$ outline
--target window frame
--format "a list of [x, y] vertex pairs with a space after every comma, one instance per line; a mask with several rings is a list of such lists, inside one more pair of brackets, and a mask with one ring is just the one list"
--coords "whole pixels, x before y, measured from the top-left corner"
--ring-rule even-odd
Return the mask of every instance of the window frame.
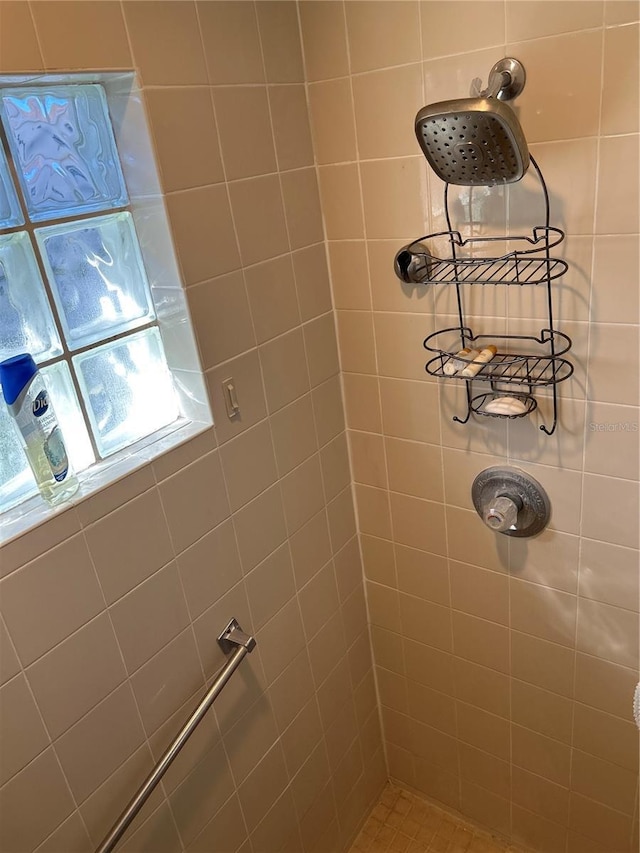
[[[39, 363], [40, 368], [63, 361], [68, 364], [97, 461], [79, 474], [80, 488], [72, 500], [52, 509], [36, 493], [0, 515], [0, 542], [8, 541], [130, 473], [165, 452], [209, 428], [213, 423], [206, 385], [169, 225], [141, 89], [134, 72], [85, 72], [64, 74], [0, 74], [0, 87], [70, 85], [82, 83], [97, 83], [103, 86], [119, 159], [129, 196], [128, 205], [32, 222], [25, 214], [25, 223], [2, 229], [3, 234], [28, 232], [63, 348], [63, 353]], [[35, 231], [55, 224], [85, 221], [124, 211], [131, 214], [149, 284], [155, 317], [131, 329], [70, 351], [66, 342], [57, 305], [40, 258]], [[126, 340], [127, 336], [157, 326], [162, 339], [168, 366], [173, 378], [181, 414], [176, 421], [102, 459], [97, 451], [86, 409], [71, 363], [73, 357], [113, 340]], [[7, 145], [10, 172], [20, 196], [20, 188], [10, 150]]]

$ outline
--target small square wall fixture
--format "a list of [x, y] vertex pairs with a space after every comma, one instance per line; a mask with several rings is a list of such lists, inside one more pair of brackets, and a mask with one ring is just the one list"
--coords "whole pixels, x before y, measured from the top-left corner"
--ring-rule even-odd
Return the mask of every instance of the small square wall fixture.
[[124, 206], [127, 202], [127, 193], [111, 127], [104, 117], [108, 114], [104, 91], [100, 85], [84, 85], [7, 88], [2, 91], [3, 121], [23, 192], [30, 220], [34, 222]]

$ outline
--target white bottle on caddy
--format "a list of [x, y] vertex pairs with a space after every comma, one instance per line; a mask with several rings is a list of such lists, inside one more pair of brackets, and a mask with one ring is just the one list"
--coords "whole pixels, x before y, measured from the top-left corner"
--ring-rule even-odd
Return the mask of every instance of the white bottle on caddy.
[[52, 506], [59, 504], [71, 497], [77, 491], [78, 483], [69, 460], [61, 430], [45, 384], [32, 357], [26, 353], [0, 362], [0, 382], [4, 399], [20, 435], [26, 455], [42, 497]]

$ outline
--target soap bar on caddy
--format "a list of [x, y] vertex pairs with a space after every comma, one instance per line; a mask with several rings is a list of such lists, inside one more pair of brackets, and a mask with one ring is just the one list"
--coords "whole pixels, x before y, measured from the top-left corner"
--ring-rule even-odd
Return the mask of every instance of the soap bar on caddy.
[[525, 414], [527, 410], [526, 404], [521, 400], [517, 398], [509, 396], [501, 396], [493, 399], [486, 403], [484, 407], [485, 411], [491, 414], [498, 414], [512, 416]]

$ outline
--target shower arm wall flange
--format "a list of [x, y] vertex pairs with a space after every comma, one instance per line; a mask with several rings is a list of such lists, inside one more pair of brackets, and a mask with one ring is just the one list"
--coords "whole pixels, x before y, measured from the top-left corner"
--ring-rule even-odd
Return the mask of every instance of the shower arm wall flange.
[[514, 99], [523, 91], [526, 81], [526, 73], [524, 67], [520, 61], [511, 57], [507, 57], [498, 61], [492, 68], [489, 74], [487, 89], [481, 90], [482, 82], [480, 78], [474, 78], [471, 85], [471, 97], [482, 97], [495, 98], [502, 101], [509, 101]]

